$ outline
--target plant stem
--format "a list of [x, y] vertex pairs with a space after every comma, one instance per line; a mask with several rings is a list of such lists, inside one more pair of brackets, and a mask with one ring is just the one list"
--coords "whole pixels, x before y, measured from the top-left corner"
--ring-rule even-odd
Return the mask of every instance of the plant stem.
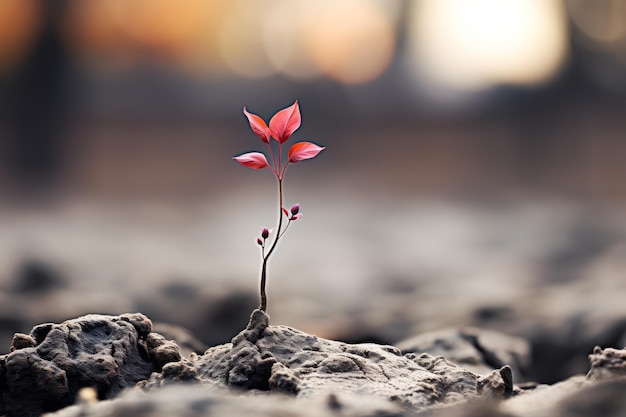
[[260, 292], [261, 298], [260, 310], [267, 311], [267, 297], [265, 288], [266, 284], [267, 274], [267, 266], [268, 260], [275, 248], [279, 240], [282, 235], [281, 233], [283, 217], [282, 206], [283, 208], [283, 199], [282, 178], [278, 178], [279, 198], [278, 212], [279, 216], [278, 225], [276, 231], [275, 238], [267, 253], [263, 258], [261, 274]]

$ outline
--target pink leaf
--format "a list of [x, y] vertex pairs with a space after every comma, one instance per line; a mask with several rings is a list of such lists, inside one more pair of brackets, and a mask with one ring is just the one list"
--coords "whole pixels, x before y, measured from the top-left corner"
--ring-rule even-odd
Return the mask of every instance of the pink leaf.
[[236, 157], [231, 158], [238, 162], [242, 165], [252, 169], [261, 169], [269, 166], [268, 162], [264, 154], [257, 152], [249, 152], [251, 153], [246, 153]]
[[297, 99], [293, 105], [277, 112], [271, 119], [269, 124], [269, 128], [272, 136], [281, 144], [288, 140], [295, 130], [299, 129], [301, 122], [301, 117]]
[[313, 158], [323, 150], [325, 149], [325, 147], [321, 147], [311, 142], [300, 142], [293, 145], [290, 149], [288, 154], [289, 158], [289, 162], [294, 163], [304, 160]]
[[244, 105], [243, 112], [247, 118], [250, 126], [253, 132], [265, 143], [269, 144], [271, 135], [270, 130], [265, 122], [262, 118], [257, 115], [248, 112]]
[[289, 214], [286, 208], [282, 207], [282, 211], [285, 216], [288, 217], [289, 215]]

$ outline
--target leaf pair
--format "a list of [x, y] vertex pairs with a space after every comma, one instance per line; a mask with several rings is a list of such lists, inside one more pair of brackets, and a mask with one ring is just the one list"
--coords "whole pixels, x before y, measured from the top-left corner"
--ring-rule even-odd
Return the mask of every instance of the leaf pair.
[[268, 126], [262, 118], [255, 114], [248, 112], [244, 105], [243, 114], [246, 116], [253, 131], [264, 143], [269, 144], [271, 136], [282, 145], [301, 125], [301, 117], [297, 100], [296, 100], [293, 105], [278, 112], [272, 117]]
[[[252, 169], [259, 169], [270, 167], [273, 171], [277, 178], [281, 179], [286, 168], [289, 163], [295, 163], [304, 160], [313, 158], [323, 150], [326, 149], [311, 142], [300, 142], [295, 144], [289, 149], [288, 156], [288, 161], [281, 171], [280, 162], [280, 155], [282, 146], [301, 125], [301, 117], [297, 99], [293, 105], [279, 111], [271, 118], [268, 126], [262, 118], [255, 114], [248, 112], [244, 105], [243, 113], [246, 117], [253, 132], [269, 147], [274, 165], [273, 169], [263, 153], [257, 152], [249, 152], [233, 158], [242, 165]], [[278, 142], [278, 165], [276, 162], [270, 142], [272, 138]]]

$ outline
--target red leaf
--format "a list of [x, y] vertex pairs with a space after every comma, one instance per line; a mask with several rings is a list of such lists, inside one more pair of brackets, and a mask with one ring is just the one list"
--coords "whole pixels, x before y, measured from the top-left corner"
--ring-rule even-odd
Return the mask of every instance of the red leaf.
[[288, 140], [295, 130], [299, 129], [301, 122], [301, 117], [297, 99], [293, 105], [277, 112], [271, 119], [269, 124], [269, 128], [272, 136], [281, 144]]
[[265, 122], [262, 118], [257, 115], [248, 112], [244, 105], [243, 112], [247, 118], [250, 126], [254, 133], [265, 143], [269, 144], [271, 135], [270, 130]]
[[288, 154], [289, 158], [289, 162], [293, 163], [308, 159], [314, 158], [318, 154], [326, 147], [321, 147], [311, 142], [300, 142], [293, 145], [290, 149]]
[[236, 157], [231, 158], [238, 162], [242, 165], [252, 169], [261, 169], [269, 166], [268, 162], [264, 154], [257, 152], [249, 152], [251, 153], [246, 153]]
[[289, 214], [286, 208], [282, 207], [282, 211], [285, 216], [288, 217], [289, 215]]

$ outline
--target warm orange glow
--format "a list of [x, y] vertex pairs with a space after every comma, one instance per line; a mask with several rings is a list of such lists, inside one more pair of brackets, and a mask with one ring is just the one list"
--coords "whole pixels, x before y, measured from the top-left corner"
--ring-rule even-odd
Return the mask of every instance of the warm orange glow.
[[189, 0], [182, 2], [171, 0], [135, 0], [131, 2], [123, 0], [92, 0], [74, 2], [66, 21], [65, 30], [72, 43], [82, 56], [107, 55], [114, 58], [113, 62], [106, 60], [108, 64], [118, 65], [128, 60], [132, 61], [146, 56], [191, 67], [196, 66], [207, 68], [220, 63], [217, 58], [216, 24], [224, 13], [224, 1]]
[[233, 7], [220, 23], [218, 35], [219, 48], [221, 57], [235, 74], [249, 78], [260, 78], [272, 75], [274, 71], [265, 52], [262, 37], [263, 19], [265, 15], [265, 6], [264, 2], [232, 1]]
[[[251, 78], [261, 78], [277, 74], [296, 79], [310, 79], [324, 75], [344, 83], [366, 83], [379, 77], [389, 65], [395, 52], [395, 25], [400, 3], [396, 0], [381, 2], [374, 0], [319, 0], [314, 2], [306, 0], [279, 1], [269, 0], [252, 2], [245, 0], [147, 0], [80, 0], [69, 2], [61, 29], [65, 40], [76, 58], [100, 71], [123, 70], [147, 59], [198, 74], [231, 74]], [[37, 28], [36, 19], [39, 8], [36, 0], [6, 0], [0, 4], [0, 43], [3, 52], [0, 63], [15, 59], [16, 51], [23, 50], [28, 39]]]
[[266, 10], [263, 32], [264, 49], [271, 64], [277, 72], [290, 78], [303, 80], [316, 78], [322, 74], [305, 47], [305, 28], [311, 24], [311, 8], [316, 8], [317, 2], [305, 2], [300, 0], [286, 2], [277, 7]]
[[65, 31], [72, 44], [82, 50], [93, 52], [117, 50], [122, 49], [126, 46], [125, 38], [126, 34], [125, 28], [128, 24], [128, 11], [123, 0], [74, 2], [66, 18]]
[[278, 73], [297, 79], [309, 79], [323, 74], [344, 83], [365, 83], [377, 78], [388, 66], [394, 54], [394, 38], [392, 12], [398, 4], [395, 0], [385, 3], [362, 0], [344, 0], [340, 2], [328, 0], [308, 1], [294, 0], [287, 2], [234, 2], [233, 10], [222, 23], [220, 34], [220, 50], [224, 59], [237, 74], [248, 77], [263, 77]]
[[383, 73], [390, 63], [394, 53], [394, 39], [393, 24], [388, 15], [373, 2], [367, 1], [346, 0], [340, 2], [328, 0], [306, 3], [311, 6], [308, 15], [312, 17], [304, 30], [304, 35], [307, 49], [312, 59], [324, 74], [344, 83], [364, 83], [374, 80]]
[[423, 78], [448, 88], [464, 90], [479, 90], [497, 84], [533, 85], [544, 82], [554, 76], [561, 67], [567, 54], [567, 40], [565, 10], [561, 2], [540, 0], [422, 0], [413, 7], [409, 44], [411, 63]]
[[0, 71], [8, 70], [19, 61], [36, 35], [41, 18], [41, 10], [38, 2], [34, 0], [2, 0], [0, 3]]

